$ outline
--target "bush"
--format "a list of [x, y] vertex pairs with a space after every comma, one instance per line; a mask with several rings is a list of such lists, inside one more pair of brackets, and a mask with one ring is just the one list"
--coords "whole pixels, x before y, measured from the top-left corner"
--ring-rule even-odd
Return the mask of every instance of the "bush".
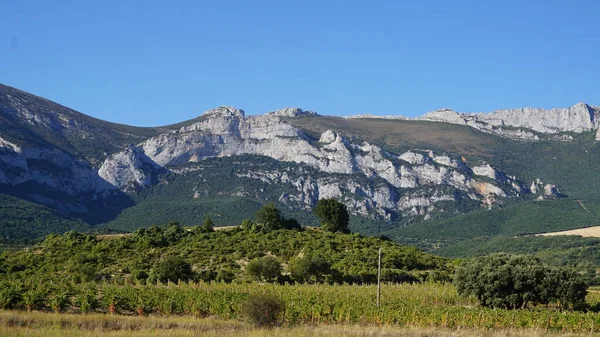
[[326, 261], [321, 257], [305, 257], [301, 258], [297, 258], [290, 260], [288, 268], [291, 275], [290, 275], [293, 280], [300, 283], [313, 282], [319, 283], [324, 281], [326, 275], [331, 274], [331, 264]]
[[578, 309], [584, 307], [587, 290], [587, 286], [581, 275], [563, 268], [553, 268], [546, 266], [537, 258], [533, 256], [514, 256], [507, 254], [495, 254], [464, 262], [457, 270], [454, 282], [459, 294], [466, 296], [473, 295], [479, 300], [482, 306], [513, 309], [525, 307], [529, 304], [546, 304], [555, 302], [565, 309]]
[[268, 294], [261, 294], [259, 295], [253, 295], [247, 298], [245, 302], [242, 305], [242, 316], [248, 321], [258, 327], [272, 327], [278, 324], [281, 317], [285, 309], [285, 303], [281, 300]]
[[193, 278], [194, 274], [189, 263], [185, 260], [179, 257], [168, 257], [162, 261], [157, 264], [155, 271], [156, 277], [160, 282], [165, 283], [169, 282], [177, 283], [180, 281], [187, 281]]
[[246, 267], [246, 273], [253, 278], [258, 281], [272, 282], [277, 280], [277, 279], [281, 274], [282, 268], [280, 263], [273, 257], [269, 256], [266, 256], [261, 258], [250, 261]]

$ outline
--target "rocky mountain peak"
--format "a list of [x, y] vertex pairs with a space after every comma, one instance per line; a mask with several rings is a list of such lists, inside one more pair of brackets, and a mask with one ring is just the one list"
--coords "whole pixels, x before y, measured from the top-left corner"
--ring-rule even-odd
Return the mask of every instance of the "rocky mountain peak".
[[299, 108], [282, 108], [284, 109], [280, 109], [273, 111], [269, 112], [268, 114], [276, 116], [285, 117], [297, 117], [307, 115], [318, 115], [317, 113], [313, 111], [303, 110]]
[[229, 117], [244, 117], [246, 113], [242, 110], [231, 106], [220, 106], [220, 107], [213, 109], [207, 111], [202, 114], [202, 116], [208, 116]]
[[446, 122], [456, 124], [461, 124], [466, 125], [466, 120], [459, 113], [451, 109], [445, 108], [435, 110], [427, 113], [416, 119], [421, 120], [435, 121], [442, 122]]

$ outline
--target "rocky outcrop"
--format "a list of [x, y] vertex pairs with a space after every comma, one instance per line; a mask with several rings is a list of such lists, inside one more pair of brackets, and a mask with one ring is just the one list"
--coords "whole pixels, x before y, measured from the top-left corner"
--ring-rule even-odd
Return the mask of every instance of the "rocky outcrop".
[[557, 186], [552, 184], [547, 184], [544, 186], [543, 193], [538, 198], [538, 200], [549, 200], [561, 198], [567, 197], [564, 195], [559, 191]]
[[[552, 109], [528, 108], [497, 110], [489, 113], [461, 113], [445, 108], [429, 112], [420, 117], [414, 118], [414, 120], [440, 122], [469, 126], [484, 132], [493, 134], [513, 139], [528, 140], [540, 140], [540, 134], [557, 134], [567, 132], [579, 133], [599, 129], [600, 107], [592, 106], [582, 103], [578, 103], [568, 108], [556, 108]], [[393, 116], [355, 115], [346, 118], [379, 118], [404, 120], [409, 118], [401, 116]], [[571, 135], [560, 134], [551, 139], [562, 141], [573, 140]], [[597, 132], [596, 140], [600, 140], [600, 131]]]
[[312, 111], [306, 111], [299, 108], [285, 108], [267, 113], [268, 114], [281, 117], [290, 117], [309, 116], [314, 116], [318, 115], [316, 112]]
[[[286, 194], [281, 196], [281, 202], [300, 202], [311, 208], [318, 198], [352, 196], [346, 197], [346, 202], [357, 214], [374, 213], [383, 218], [396, 211], [420, 214], [439, 201], [455, 200], [456, 196], [435, 189], [439, 187], [446, 187], [460, 191], [473, 200], [479, 200], [490, 206], [499, 199], [528, 193], [528, 189], [515, 179], [488, 165], [470, 168], [458, 158], [437, 154], [431, 151], [410, 151], [400, 154], [386, 152], [377, 146], [365, 142], [357, 144], [330, 130], [323, 132], [316, 144], [302, 130], [288, 123], [279, 116], [290, 116], [286, 113], [245, 117], [244, 111], [229, 107], [222, 107], [205, 112], [206, 119], [176, 131], [154, 137], [136, 146], [132, 146], [107, 158], [100, 170], [100, 176], [125, 191], [131, 186], [149, 186], [152, 171], [163, 167], [172, 168], [189, 163], [198, 162], [206, 158], [248, 154], [266, 156], [282, 162], [292, 162], [310, 166], [324, 173], [362, 176], [367, 179], [380, 179], [386, 183], [386, 187], [366, 189], [355, 182], [342, 180], [328, 176], [319, 179], [305, 178], [290, 183], [284, 174], [274, 183], [283, 184], [292, 183], [299, 194]], [[252, 178], [267, 179], [258, 172], [252, 172]], [[419, 189], [429, 187], [429, 195], [421, 195]], [[418, 195], [416, 205], [411, 193]], [[481, 180], [476, 176], [485, 176], [489, 180]], [[409, 193], [407, 189], [415, 190]]]
[[155, 163], [145, 155], [143, 149], [130, 145], [124, 150], [108, 157], [98, 171], [98, 175], [114, 186], [122, 190], [129, 192], [135, 191], [142, 187], [151, 186], [154, 173], [162, 167]]
[[116, 188], [102, 179], [101, 179], [94, 168], [83, 162], [57, 149], [48, 149], [37, 147], [21, 147], [0, 137], [0, 184], [6, 184], [12, 186], [28, 182], [33, 182], [41, 184], [51, 189], [72, 195], [96, 193], [102, 194], [103, 192]]

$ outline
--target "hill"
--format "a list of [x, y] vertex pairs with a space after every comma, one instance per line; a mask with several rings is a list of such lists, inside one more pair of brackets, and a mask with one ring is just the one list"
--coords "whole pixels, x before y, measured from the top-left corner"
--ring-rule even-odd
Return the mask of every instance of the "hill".
[[254, 259], [270, 256], [286, 267], [299, 259], [313, 259], [323, 265], [321, 274], [329, 281], [346, 282], [374, 282], [377, 274], [377, 251], [381, 246], [386, 254], [382, 262], [387, 271], [383, 278], [389, 281], [423, 281], [428, 278], [448, 278], [452, 268], [447, 260], [422, 252], [415, 248], [403, 246], [376, 238], [350, 234], [333, 233], [316, 230], [280, 230], [265, 232], [256, 226], [238, 227], [231, 230], [208, 232], [199, 227], [186, 228], [174, 224], [164, 227], [154, 227], [138, 230], [130, 235], [99, 238], [75, 232], [69, 232], [62, 236], [50, 236], [34, 248], [2, 254], [0, 269], [4, 279], [53, 280], [78, 282], [112, 279], [118, 282], [136, 279], [141, 282], [155, 282], [160, 275], [161, 262], [179, 259], [190, 265], [193, 276], [189, 274], [190, 279], [207, 281], [214, 280], [221, 281], [244, 280], [249, 278], [244, 266]]

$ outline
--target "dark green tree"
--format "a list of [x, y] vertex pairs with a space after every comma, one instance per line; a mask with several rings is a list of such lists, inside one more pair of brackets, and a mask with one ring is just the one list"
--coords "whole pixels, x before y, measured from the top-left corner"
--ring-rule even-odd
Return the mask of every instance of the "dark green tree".
[[543, 287], [543, 297], [549, 302], [556, 302], [564, 309], [573, 309], [577, 310], [585, 308], [585, 299], [587, 295], [587, 283], [582, 275], [570, 269], [563, 267], [555, 267], [548, 271], [545, 277]]
[[280, 275], [282, 271], [282, 267], [280, 263], [274, 257], [270, 256], [266, 256], [261, 258], [250, 261], [246, 267], [246, 271], [248, 275], [258, 281], [271, 282], [275, 282]]
[[267, 203], [260, 208], [255, 214], [257, 222], [261, 223], [265, 229], [269, 231], [283, 228], [284, 223], [284, 219], [281, 215], [279, 210], [276, 207], [274, 203]]
[[292, 280], [302, 283], [313, 282], [322, 282], [325, 280], [325, 276], [331, 274], [331, 264], [323, 259], [322, 257], [305, 257], [301, 258], [296, 258], [291, 260], [288, 267]]
[[182, 281], [187, 281], [193, 278], [194, 274], [189, 263], [185, 260], [179, 257], [168, 257], [158, 263], [155, 268], [155, 274], [157, 279], [162, 282], [165, 283], [169, 281], [175, 283]]
[[213, 232], [214, 232], [214, 223], [208, 214], [206, 216], [203, 223], [203, 224], [201, 228], [201, 231], [206, 233]]
[[348, 211], [345, 205], [332, 198], [327, 199], [322, 199], [318, 201], [313, 211], [313, 212], [319, 219], [321, 223], [321, 227], [327, 231], [348, 233], [349, 215]]
[[507, 254], [494, 254], [469, 261], [465, 261], [457, 268], [454, 282], [460, 295], [474, 295], [483, 306], [498, 308], [508, 308], [513, 309], [525, 307], [529, 304], [547, 304], [551, 302], [559, 302], [564, 308], [579, 308], [584, 304], [587, 287], [582, 277], [576, 273], [559, 268], [546, 266], [535, 256], [514, 256]]

